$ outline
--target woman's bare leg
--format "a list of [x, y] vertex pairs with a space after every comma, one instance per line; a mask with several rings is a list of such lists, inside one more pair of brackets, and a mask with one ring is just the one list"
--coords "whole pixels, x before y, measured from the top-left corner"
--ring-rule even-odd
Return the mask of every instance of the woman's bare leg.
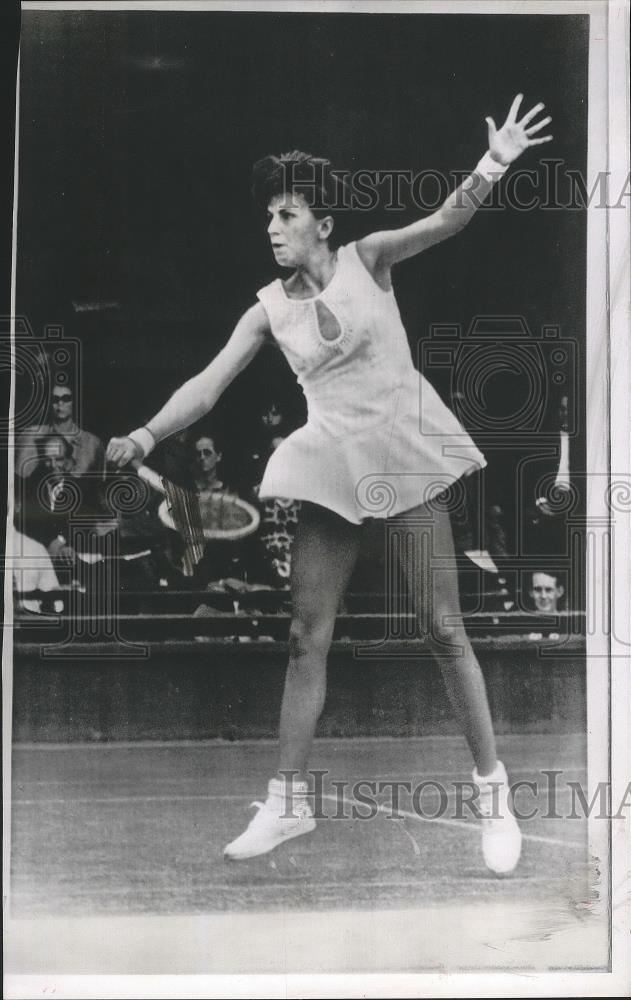
[[506, 875], [513, 871], [520, 858], [522, 836], [510, 806], [510, 787], [504, 765], [497, 760], [493, 729], [483, 676], [463, 626], [449, 513], [432, 505], [424, 505], [400, 516], [397, 520], [404, 536], [401, 547], [408, 585], [413, 590], [419, 622], [440, 668], [455, 714], [469, 745], [476, 767], [472, 775], [478, 790], [478, 806], [482, 822], [482, 850], [486, 866], [497, 875]]
[[307, 759], [319, 717], [323, 709], [326, 693], [326, 663], [338, 609], [354, 567], [359, 549], [360, 527], [321, 507], [304, 503], [292, 548], [292, 580], [293, 615], [289, 640], [289, 660], [281, 709], [280, 730], [280, 756], [279, 771], [297, 771], [300, 777], [306, 777]]
[[279, 773], [269, 781], [267, 801], [253, 804], [259, 808], [245, 831], [225, 848], [224, 856], [235, 861], [264, 854], [290, 839], [310, 832], [316, 827], [312, 807], [308, 804], [307, 759], [326, 693], [326, 663], [338, 608], [354, 566], [359, 547], [360, 529], [324, 508], [304, 503], [292, 548], [292, 577], [293, 617], [290, 630], [289, 659], [281, 711]]
[[419, 625], [438, 663], [455, 715], [468, 743], [479, 775], [489, 775], [494, 771], [497, 761], [494, 734], [483, 675], [463, 625], [460, 604], [459, 589], [451, 525], [448, 513], [426, 504], [395, 517], [395, 523], [406, 537], [407, 544], [399, 545], [408, 586], [413, 593]]

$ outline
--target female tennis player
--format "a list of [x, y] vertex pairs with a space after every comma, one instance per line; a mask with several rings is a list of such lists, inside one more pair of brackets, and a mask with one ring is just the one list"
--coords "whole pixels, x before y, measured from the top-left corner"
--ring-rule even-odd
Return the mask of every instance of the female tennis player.
[[[402, 553], [409, 586], [415, 596], [419, 624], [439, 665], [453, 709], [471, 750], [482, 818], [482, 849], [487, 866], [497, 874], [511, 872], [519, 860], [522, 836], [508, 805], [509, 789], [505, 768], [498, 759], [483, 677], [462, 623], [449, 514], [434, 500], [459, 478], [485, 465], [485, 459], [435, 391], [415, 369], [391, 284], [391, 267], [462, 230], [506, 168], [529, 147], [548, 142], [552, 136], [535, 137], [551, 118], [535, 120], [544, 107], [539, 103], [517, 120], [523, 96], [518, 94], [501, 129], [487, 117], [489, 148], [473, 172], [434, 214], [412, 224], [340, 245], [333, 212], [326, 207], [335, 204], [329, 162], [299, 152], [265, 158], [255, 165], [253, 191], [256, 201], [267, 209], [269, 238], [276, 263], [292, 273], [258, 291], [258, 301], [241, 318], [227, 344], [207, 367], [180, 387], [148, 425], [109, 442], [106, 457], [119, 466], [148, 455], [156, 443], [203, 417], [270, 336], [280, 345], [307, 398], [308, 422], [284, 440], [270, 458], [260, 490], [260, 497], [290, 497], [304, 502], [292, 554], [293, 617], [290, 630], [290, 655], [281, 710], [279, 769], [245, 832], [225, 848], [225, 856], [236, 860], [264, 854], [286, 840], [314, 830], [315, 821], [307, 793], [307, 759], [326, 693], [326, 663], [339, 604], [357, 557], [362, 522], [371, 516], [392, 517], [419, 542]], [[420, 539], [431, 523], [432, 553]], [[431, 555], [437, 557], [436, 566], [423, 565]]]

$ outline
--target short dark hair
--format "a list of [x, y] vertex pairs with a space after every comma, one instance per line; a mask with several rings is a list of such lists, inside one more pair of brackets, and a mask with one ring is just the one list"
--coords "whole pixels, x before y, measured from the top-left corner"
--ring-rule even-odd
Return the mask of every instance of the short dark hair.
[[211, 440], [214, 448], [217, 453], [221, 454], [223, 453], [221, 440], [218, 434], [211, 430], [205, 430], [193, 434], [190, 441], [190, 447], [192, 451], [195, 451], [196, 444], [203, 438]]
[[558, 587], [563, 585], [564, 574], [556, 569], [552, 568], [541, 568], [530, 571], [530, 584], [533, 585], [533, 581], [534, 575], [545, 575], [555, 580], [555, 585]]
[[263, 210], [267, 209], [272, 198], [290, 193], [302, 196], [315, 217], [319, 219], [329, 216], [334, 220], [334, 227], [328, 242], [332, 249], [337, 248], [344, 239], [344, 221], [348, 218], [349, 212], [345, 192], [345, 185], [342, 177], [336, 174], [330, 160], [297, 150], [277, 155], [269, 154], [254, 164], [252, 174], [252, 193], [256, 206]]

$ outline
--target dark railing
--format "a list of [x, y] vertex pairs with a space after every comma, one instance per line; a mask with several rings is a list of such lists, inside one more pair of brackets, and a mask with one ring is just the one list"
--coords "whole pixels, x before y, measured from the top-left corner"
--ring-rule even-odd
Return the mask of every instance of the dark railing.
[[[55, 643], [134, 642], [151, 643], [193, 641], [200, 638], [223, 640], [235, 638], [287, 640], [291, 609], [290, 592], [265, 590], [242, 593], [219, 593], [204, 591], [170, 591], [120, 593], [117, 610], [105, 613], [95, 605], [91, 607], [78, 595], [66, 591], [32, 592], [15, 597], [13, 630], [16, 645]], [[482, 610], [464, 615], [465, 627], [472, 640], [517, 638], [580, 642], [586, 629], [584, 612], [565, 611], [544, 615], [523, 610], [499, 611]], [[385, 608], [384, 594], [355, 594], [346, 595], [337, 617], [334, 639], [338, 641], [418, 641], [422, 638], [415, 615], [409, 611]], [[41, 602], [41, 613], [22, 610], [20, 603], [25, 600]], [[58, 614], [54, 610], [58, 601], [63, 601], [64, 610]]]

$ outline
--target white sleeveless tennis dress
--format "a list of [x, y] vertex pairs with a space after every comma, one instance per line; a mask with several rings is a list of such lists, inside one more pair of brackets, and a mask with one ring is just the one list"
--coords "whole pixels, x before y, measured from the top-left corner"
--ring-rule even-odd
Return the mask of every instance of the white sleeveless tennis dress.
[[271, 330], [303, 389], [308, 407], [308, 422], [285, 439], [270, 457], [259, 492], [260, 498], [283, 497], [313, 502], [332, 510], [354, 524], [370, 517], [388, 517], [425, 503], [461, 477], [487, 465], [483, 455], [428, 381], [415, 369], [394, 293], [380, 288], [362, 262], [354, 242], [339, 248], [336, 273], [321, 294], [308, 299], [289, 299], [279, 278], [256, 293], [269, 318]]

